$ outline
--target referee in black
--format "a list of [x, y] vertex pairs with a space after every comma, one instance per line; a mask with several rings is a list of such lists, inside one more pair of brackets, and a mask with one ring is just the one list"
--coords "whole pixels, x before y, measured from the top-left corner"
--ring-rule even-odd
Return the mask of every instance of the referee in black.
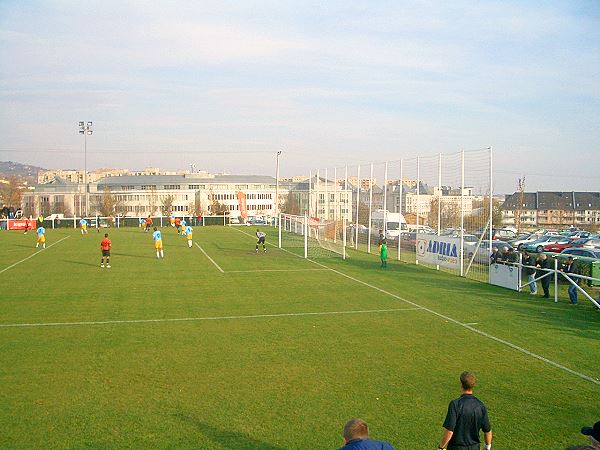
[[443, 425], [444, 429], [438, 448], [438, 449], [459, 450], [480, 450], [480, 430], [483, 431], [485, 444], [483, 449], [490, 450], [492, 446], [492, 434], [491, 427], [486, 407], [483, 403], [473, 395], [473, 389], [476, 383], [476, 378], [474, 374], [470, 372], [463, 372], [460, 377], [462, 395], [457, 399], [451, 401], [448, 407], [448, 411]]

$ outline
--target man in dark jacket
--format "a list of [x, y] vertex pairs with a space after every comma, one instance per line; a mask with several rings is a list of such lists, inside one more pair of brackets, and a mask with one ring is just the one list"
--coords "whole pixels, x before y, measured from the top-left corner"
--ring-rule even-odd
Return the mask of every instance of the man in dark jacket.
[[543, 269], [548, 269], [548, 263], [546, 254], [542, 254], [538, 257], [536, 267], [539, 269], [536, 274], [537, 278], [543, 277], [541, 276], [546, 275], [546, 276], [540, 279], [540, 281], [544, 294], [543, 298], [549, 298], [549, 294], [550, 278], [552, 275], [548, 272]]
[[[578, 300], [577, 296], [578, 292], [579, 277], [567, 277], [571, 280], [576, 284], [569, 283], [568, 292], [571, 304], [576, 305], [578, 304]], [[562, 267], [561, 271], [567, 274], [578, 274], [578, 269], [576, 264], [575, 264], [572, 256], [568, 256], [566, 264]]]
[[532, 255], [531, 256], [528, 252], [524, 252], [523, 255], [522, 263], [524, 267], [524, 273], [528, 281], [529, 286], [530, 290], [530, 295], [537, 295], [537, 283], [534, 281], [536, 272], [535, 267], [536, 262]]

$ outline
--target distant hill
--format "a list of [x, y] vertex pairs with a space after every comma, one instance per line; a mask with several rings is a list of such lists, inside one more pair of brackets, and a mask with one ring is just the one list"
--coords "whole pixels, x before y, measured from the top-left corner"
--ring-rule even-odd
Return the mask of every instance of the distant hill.
[[23, 164], [11, 161], [0, 161], [0, 178], [9, 179], [7, 178], [16, 177], [21, 179], [25, 179], [29, 181], [37, 181], [37, 175], [39, 170], [47, 170], [40, 167]]

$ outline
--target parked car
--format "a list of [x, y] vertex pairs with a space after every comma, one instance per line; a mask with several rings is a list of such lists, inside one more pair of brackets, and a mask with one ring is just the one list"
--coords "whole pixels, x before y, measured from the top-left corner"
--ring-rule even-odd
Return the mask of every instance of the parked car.
[[600, 249], [588, 248], [569, 248], [564, 250], [559, 254], [562, 256], [566, 256], [581, 257], [599, 259], [600, 261]]
[[545, 235], [535, 241], [530, 242], [521, 246], [521, 251], [536, 252], [540, 253], [544, 251], [544, 246], [559, 241], [564, 240], [564, 236], [554, 235]]
[[600, 248], [600, 238], [592, 238], [588, 239], [582, 239], [575, 242], [584, 241], [586, 241], [580, 245], [573, 245], [575, 248], [575, 246], [579, 246], [593, 248]]
[[541, 235], [533, 234], [528, 234], [517, 237], [517, 239], [508, 241], [512, 246], [518, 248], [516, 249], [521, 250], [522, 246], [529, 243], [537, 240], [541, 238]]
[[567, 239], [564, 239], [544, 245], [543, 250], [543, 251], [548, 252], [560, 253], [562, 251], [566, 249], [571, 247], [573, 244], [573, 240]]

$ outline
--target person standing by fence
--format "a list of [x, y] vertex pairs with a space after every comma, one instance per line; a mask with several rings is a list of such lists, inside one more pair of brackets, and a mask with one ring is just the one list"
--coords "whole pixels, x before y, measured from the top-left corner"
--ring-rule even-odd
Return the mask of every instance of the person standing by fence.
[[[570, 280], [576, 284], [569, 283], [568, 291], [569, 297], [571, 304], [576, 305], [578, 304], [578, 300], [577, 296], [578, 286], [580, 278], [572, 276], [567, 276], [569, 280]], [[578, 270], [577, 266], [574, 261], [572, 256], [569, 256], [566, 263], [561, 270], [563, 272], [567, 274], [578, 275]]]
[[537, 284], [535, 281], [535, 277], [536, 271], [534, 267], [536, 262], [532, 256], [528, 252], [524, 252], [523, 255], [522, 263], [524, 267], [524, 273], [526, 276], [529, 283], [530, 295], [537, 295]]
[[541, 284], [544, 294], [543, 298], [549, 298], [550, 273], [543, 269], [548, 269], [548, 265], [547, 256], [542, 253], [538, 258], [536, 262], [536, 267], [538, 268], [537, 275], [538, 278], [544, 275], [544, 277], [540, 279]]

